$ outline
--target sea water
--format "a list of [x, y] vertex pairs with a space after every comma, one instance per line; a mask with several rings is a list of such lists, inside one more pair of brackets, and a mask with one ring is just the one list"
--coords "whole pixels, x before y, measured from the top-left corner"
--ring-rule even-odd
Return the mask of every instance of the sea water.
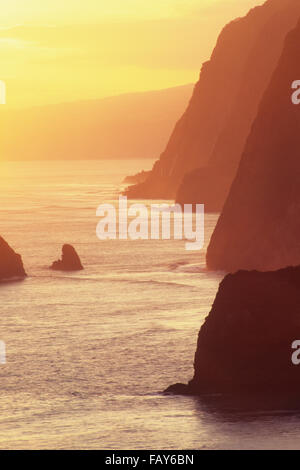
[[[0, 364], [0, 449], [205, 449], [298, 448], [300, 436], [300, 419], [298, 412], [282, 409], [269, 412], [260, 410], [248, 411], [216, 406], [212, 397], [203, 398], [164, 396], [161, 392], [174, 382], [187, 382], [193, 376], [193, 361], [199, 328], [209, 312], [223, 274], [208, 272], [205, 267], [205, 250], [189, 252], [185, 250], [185, 240], [99, 240], [96, 235], [98, 204], [116, 203], [126, 175], [151, 167], [151, 161], [106, 161], [1, 162], [0, 167], [0, 233], [22, 257], [28, 276], [25, 281], [0, 284], [0, 340], [6, 344], [6, 364]], [[77, 273], [52, 272], [48, 267], [59, 257], [63, 243], [72, 243], [80, 256], [85, 269]], [[219, 214], [205, 214], [205, 247], [206, 247]]]

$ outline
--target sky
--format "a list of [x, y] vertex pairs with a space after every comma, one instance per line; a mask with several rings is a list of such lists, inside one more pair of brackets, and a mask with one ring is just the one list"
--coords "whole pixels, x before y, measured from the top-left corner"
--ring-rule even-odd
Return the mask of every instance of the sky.
[[75, 0], [0, 0], [0, 52], [1, 56], [0, 79], [5, 81], [7, 89], [7, 107], [20, 107], [99, 98], [126, 93], [167, 88], [197, 81], [202, 62], [209, 58], [219, 33], [223, 26], [231, 20], [246, 13], [251, 8], [265, 2], [261, 0]]

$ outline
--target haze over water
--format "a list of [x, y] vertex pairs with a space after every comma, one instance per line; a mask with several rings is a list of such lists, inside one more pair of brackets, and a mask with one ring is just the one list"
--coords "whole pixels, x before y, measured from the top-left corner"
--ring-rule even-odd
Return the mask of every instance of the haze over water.
[[[0, 321], [0, 339], [6, 342], [8, 364], [0, 366], [1, 387], [0, 448], [113, 449], [297, 448], [300, 435], [299, 415], [282, 410], [275, 412], [241, 412], [215, 408], [212, 396], [206, 400], [189, 397], [164, 396], [159, 393], [172, 383], [189, 381], [193, 373], [193, 361], [198, 331], [213, 302], [222, 274], [205, 272], [205, 252], [187, 252], [184, 241], [99, 241], [96, 236], [96, 209], [100, 203], [109, 203], [117, 200], [124, 176], [140, 171], [140, 161], [79, 161], [75, 162], [13, 162], [0, 164], [0, 233], [23, 258], [28, 277], [24, 282], [0, 285], [1, 312]], [[81, 257], [85, 270], [78, 273], [61, 273], [48, 270], [49, 265], [59, 258], [63, 242], [73, 244]], [[206, 246], [217, 219], [217, 215], [205, 215]], [[145, 162], [149, 169], [153, 162]]]

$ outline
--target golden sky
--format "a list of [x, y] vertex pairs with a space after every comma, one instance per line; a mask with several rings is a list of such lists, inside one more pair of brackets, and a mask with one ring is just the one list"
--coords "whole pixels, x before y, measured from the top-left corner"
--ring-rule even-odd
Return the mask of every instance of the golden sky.
[[245, 14], [251, 7], [262, 4], [262, 0], [0, 0], [0, 40], [1, 68], [0, 79], [5, 81], [7, 86], [7, 105], [15, 107], [96, 98], [130, 92], [151, 90], [170, 87], [197, 81], [201, 63], [209, 57], [221, 28], [230, 20]]

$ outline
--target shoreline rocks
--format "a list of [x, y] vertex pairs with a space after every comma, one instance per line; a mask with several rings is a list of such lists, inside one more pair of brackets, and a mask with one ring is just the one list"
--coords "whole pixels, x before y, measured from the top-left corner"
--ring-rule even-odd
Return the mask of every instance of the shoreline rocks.
[[62, 257], [61, 259], [56, 261], [51, 265], [50, 269], [54, 270], [67, 271], [75, 271], [82, 270], [84, 269], [82, 265], [79, 257], [76, 251], [72, 245], [66, 244], [62, 246]]
[[146, 180], [150, 173], [150, 171], [147, 171], [143, 170], [134, 175], [130, 175], [125, 177], [123, 181], [124, 184], [130, 184], [128, 185], [135, 184], [140, 184], [144, 182]]
[[20, 280], [24, 279], [27, 275], [24, 268], [21, 256], [14, 251], [4, 239], [0, 235], [0, 282], [14, 280]]

